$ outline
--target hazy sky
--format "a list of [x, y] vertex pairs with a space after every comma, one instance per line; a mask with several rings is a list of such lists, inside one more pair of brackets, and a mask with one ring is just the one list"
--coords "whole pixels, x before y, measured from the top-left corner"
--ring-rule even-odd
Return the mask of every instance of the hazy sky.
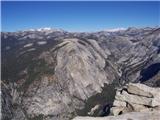
[[70, 31], [95, 31], [107, 29], [114, 28], [124, 27], [125, 28], [130, 26], [139, 27], [151, 26], [152, 27], [160, 25], [160, 2], [104, 2], [26, 2], [2, 2], [2, 31], [14, 31], [27, 29], [34, 28], [51, 27], [55, 28], [59, 28]]

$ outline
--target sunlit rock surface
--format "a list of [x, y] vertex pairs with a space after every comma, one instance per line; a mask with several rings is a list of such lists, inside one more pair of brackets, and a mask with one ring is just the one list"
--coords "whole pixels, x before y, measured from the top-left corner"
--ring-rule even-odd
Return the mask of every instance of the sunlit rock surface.
[[[68, 120], [78, 115], [77, 109], [85, 109], [85, 105], [91, 96], [103, 93], [102, 90], [104, 84], [114, 84], [115, 87], [120, 87], [130, 82], [140, 82], [148, 85], [149, 86], [160, 87], [160, 66], [160, 28], [129, 28], [125, 30], [112, 32], [104, 31], [89, 33], [73, 33], [61, 30], [51, 29], [46, 29], [31, 30], [12, 32], [3, 32], [1, 33], [2, 79], [3, 83], [8, 87], [6, 92], [6, 88], [3, 89], [2, 94], [2, 100], [8, 102], [2, 102], [3, 110], [2, 114], [4, 114], [2, 119], [13, 118], [14, 120], [19, 119], [23, 120], [27, 119], [52, 120]], [[159, 105], [156, 98], [150, 104], [150, 98], [152, 94], [143, 91], [140, 95], [147, 96], [146, 103], [154, 106]], [[135, 90], [136, 94], [137, 92], [133, 87], [129, 89], [132, 93]], [[125, 96], [127, 95], [124, 91]], [[100, 102], [100, 106], [102, 106]]]
[[[115, 99], [113, 103], [113, 108], [112, 106], [111, 111], [112, 115], [107, 117], [76, 117], [72, 120], [159, 120], [160, 116], [160, 93], [160, 88], [155, 88], [149, 87], [145, 85], [137, 83], [137, 84], [130, 83], [130, 84], [119, 90], [117, 90], [117, 95], [116, 93]], [[113, 115], [115, 116], [112, 116]]]

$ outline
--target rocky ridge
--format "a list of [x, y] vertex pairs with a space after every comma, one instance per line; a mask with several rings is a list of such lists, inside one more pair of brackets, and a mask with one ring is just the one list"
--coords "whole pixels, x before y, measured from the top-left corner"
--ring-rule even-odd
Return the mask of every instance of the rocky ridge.
[[[4, 112], [14, 120], [20, 119], [23, 120], [32, 120], [36, 119], [43, 120], [68, 120], [79, 114], [75, 111], [78, 109], [83, 109], [88, 100], [91, 96], [103, 93], [102, 90], [104, 84], [113, 84], [117, 87], [122, 86], [129, 82], [140, 82], [148, 85], [157, 87], [160, 86], [159, 72], [160, 58], [159, 52], [160, 48], [160, 28], [129, 28], [125, 30], [113, 32], [102, 31], [93, 33], [72, 33], [61, 30], [55, 30], [47, 29], [12, 32], [1, 32], [2, 44], [2, 80], [5, 87], [3, 90], [2, 97], [6, 102], [2, 103], [4, 107], [3, 109], [2, 118], [5, 119], [7, 115], [3, 114]], [[10, 112], [5, 112], [9, 109], [10, 107]]]

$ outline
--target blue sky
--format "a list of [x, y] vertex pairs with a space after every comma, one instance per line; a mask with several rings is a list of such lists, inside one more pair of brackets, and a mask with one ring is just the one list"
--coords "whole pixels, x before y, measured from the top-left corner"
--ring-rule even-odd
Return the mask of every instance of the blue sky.
[[2, 1], [2, 31], [12, 31], [23, 30], [33, 28], [51, 27], [55, 28], [59, 28], [70, 31], [95, 31], [107, 29], [123, 27], [125, 28], [133, 26], [136, 27], [144, 27], [148, 26], [152, 27], [156, 26], [160, 26], [160, 2], [126, 2], [75, 2], [47, 2], [35, 2], [31, 1], [25, 2], [15, 2]]

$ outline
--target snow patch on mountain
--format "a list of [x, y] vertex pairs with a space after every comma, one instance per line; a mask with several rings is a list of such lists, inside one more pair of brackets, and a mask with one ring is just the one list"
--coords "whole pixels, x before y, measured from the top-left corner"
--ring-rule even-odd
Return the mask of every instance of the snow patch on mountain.
[[40, 28], [32, 29], [24, 30], [27, 31], [34, 31], [32, 32], [36, 31], [43, 32], [50, 31], [54, 32], [52, 31], [65, 31], [61, 29], [59, 29], [48, 27], [43, 27], [45, 28]]
[[111, 29], [107, 29], [103, 31], [111, 32], [115, 32], [119, 31], [126, 30], [126, 28], [115, 28]]
[[40, 41], [36, 43], [39, 45], [43, 45], [48, 43], [45, 41]]
[[33, 43], [29, 43], [29, 44], [24, 45], [24, 48], [29, 47], [30, 47], [34, 44]]

